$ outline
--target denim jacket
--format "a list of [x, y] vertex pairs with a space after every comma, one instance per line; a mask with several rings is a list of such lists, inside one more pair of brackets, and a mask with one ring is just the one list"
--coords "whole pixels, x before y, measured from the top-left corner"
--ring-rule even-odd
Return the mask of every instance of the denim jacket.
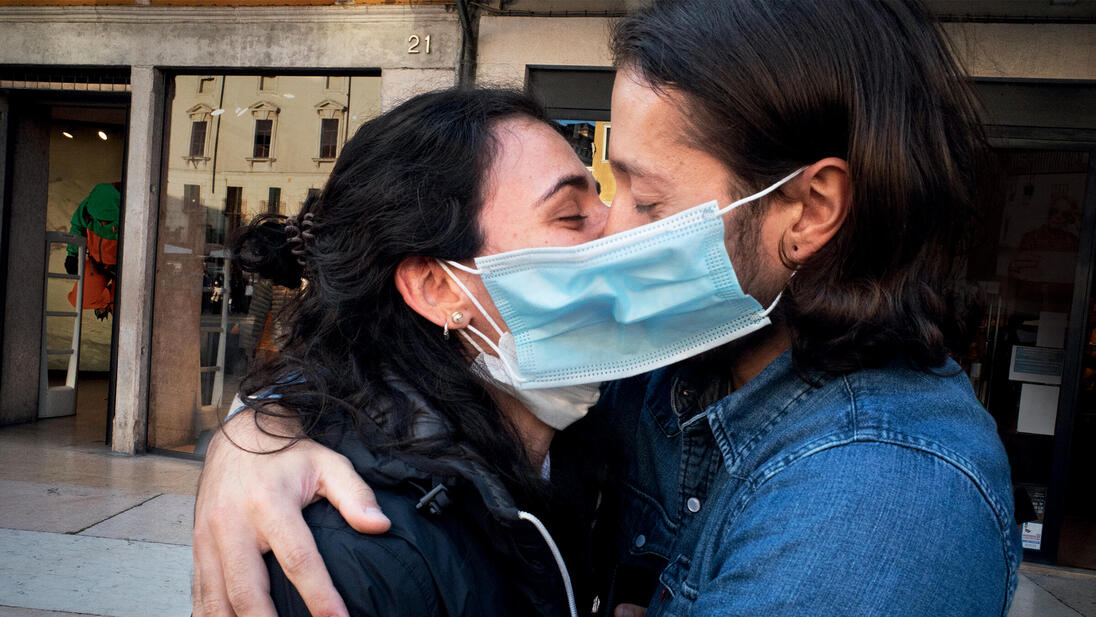
[[793, 368], [787, 352], [740, 389], [725, 396], [686, 363], [609, 385], [596, 412], [630, 433], [626, 479], [621, 484], [617, 562], [604, 608], [610, 612], [619, 601], [636, 602], [636, 584], [653, 593], [647, 616], [767, 615], [963, 615], [1006, 615], [1016, 584], [1021, 551], [1013, 509], [1008, 463], [993, 422], [975, 397], [964, 374], [952, 363], [929, 373], [901, 363], [808, 383]]

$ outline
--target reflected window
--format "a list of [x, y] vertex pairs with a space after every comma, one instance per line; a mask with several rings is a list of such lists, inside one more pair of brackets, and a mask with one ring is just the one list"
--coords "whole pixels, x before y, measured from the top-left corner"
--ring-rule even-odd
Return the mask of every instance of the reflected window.
[[255, 120], [254, 146], [252, 156], [257, 159], [261, 159], [270, 158], [273, 129], [273, 120]]
[[205, 150], [207, 126], [207, 121], [204, 120], [200, 121], [196, 121], [192, 123], [190, 144], [189, 151], [189, 156], [194, 157], [200, 157], [204, 156]]
[[267, 213], [278, 214], [281, 209], [281, 189], [278, 187], [269, 187], [268, 192], [267, 208], [266, 209]]
[[[202, 455], [202, 446], [222, 420], [254, 360], [277, 353], [282, 330], [279, 315], [296, 294], [243, 271], [227, 248], [237, 227], [264, 213], [293, 214], [310, 194], [324, 185], [332, 166], [331, 158], [317, 161], [317, 154], [337, 156], [349, 132], [380, 111], [380, 76], [345, 76], [342, 89], [324, 75], [260, 78], [256, 75], [212, 76], [213, 87], [199, 83], [209, 75], [175, 75], [168, 110], [168, 152], [158, 220], [156, 270], [149, 391], [148, 446]], [[214, 115], [213, 103], [229, 112]], [[278, 122], [283, 111], [292, 122]]]
[[263, 76], [259, 78], [260, 85], [259, 88], [260, 91], [269, 92], [273, 92], [277, 90], [277, 77], [273, 76]]
[[320, 148], [319, 157], [332, 159], [336, 157], [338, 137], [338, 129], [339, 121], [336, 119], [326, 119], [321, 119], [320, 142]]

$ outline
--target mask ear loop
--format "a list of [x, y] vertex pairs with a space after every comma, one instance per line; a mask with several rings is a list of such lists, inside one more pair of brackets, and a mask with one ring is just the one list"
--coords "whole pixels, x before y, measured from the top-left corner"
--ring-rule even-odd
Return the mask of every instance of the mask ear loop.
[[480, 274], [480, 271], [473, 269], [451, 261], [445, 262], [437, 259], [438, 263], [446, 273], [457, 285], [501, 337], [504, 332], [460, 279], [454, 275], [447, 265], [447, 263], [464, 271], [474, 274]]
[[738, 207], [747, 203], [761, 198], [769, 194], [801, 173], [806, 168], [805, 166], [798, 169], [769, 187], [757, 193], [738, 200], [719, 210], [718, 214], [722, 215]]
[[772, 302], [761, 314], [761, 317], [768, 317], [775, 308], [786, 290], [788, 285], [797, 273], [797, 270], [793, 270], [788, 280], [785, 285]]
[[[511, 378], [516, 383], [523, 383], [528, 381], [528, 379], [521, 377], [518, 369], [513, 366], [508, 356], [502, 351], [500, 347], [482, 332], [470, 324], [466, 328], [481, 338], [490, 348], [494, 350], [498, 358], [503, 364]], [[471, 345], [481, 354], [487, 355], [485, 352], [466, 331], [462, 329], [458, 331], [465, 339]]]
[[[478, 275], [480, 271], [451, 261], [445, 262], [437, 260], [439, 264], [447, 274], [451, 278], [501, 337], [505, 334], [461, 280], [453, 274], [446, 264], [451, 265], [461, 270]], [[502, 351], [499, 345], [477, 328], [470, 324], [465, 327], [481, 338], [496, 354], [506, 368], [511, 377], [518, 382], [525, 382], [529, 380], [521, 377], [520, 373], [511, 363], [510, 359]], [[466, 333], [464, 328], [458, 331], [479, 353], [485, 354], [484, 350], [471, 336]]]

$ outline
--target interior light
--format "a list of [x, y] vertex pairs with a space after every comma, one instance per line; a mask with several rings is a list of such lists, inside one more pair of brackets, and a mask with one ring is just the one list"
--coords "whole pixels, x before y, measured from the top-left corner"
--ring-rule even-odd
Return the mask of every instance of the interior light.
[[104, 131], [100, 130], [97, 134], [98, 134], [99, 138], [105, 141], [105, 140], [109, 139], [107, 135]]
[[73, 139], [74, 137], [70, 132], [66, 131], [61, 131], [62, 135], [67, 138], [69, 139]]
[[224, 109], [217, 109], [212, 111], [210, 115], [213, 116], [218, 116], [226, 112], [225, 111]]

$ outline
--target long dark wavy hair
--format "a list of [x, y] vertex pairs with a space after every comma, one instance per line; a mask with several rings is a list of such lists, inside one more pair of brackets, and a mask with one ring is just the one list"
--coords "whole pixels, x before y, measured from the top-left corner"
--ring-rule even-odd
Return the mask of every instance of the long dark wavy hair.
[[849, 162], [853, 201], [844, 225], [828, 244], [802, 263], [782, 254], [785, 264], [797, 270], [776, 312], [789, 327], [796, 366], [838, 374], [885, 364], [902, 355], [924, 369], [943, 364], [949, 348], [963, 349], [953, 260], [967, 244], [979, 211], [972, 191], [983, 168], [986, 150], [976, 101], [947, 41], [914, 0], [661, 0], [616, 24], [612, 44], [616, 66], [631, 69], [657, 89], [673, 89], [683, 95], [688, 134], [699, 148], [718, 158], [745, 186], [746, 194], [761, 189], [800, 167], [833, 155]]
[[[495, 89], [452, 89], [419, 95], [365, 123], [345, 145], [319, 197], [306, 203], [299, 217], [310, 214], [314, 224], [302, 267], [288, 242], [285, 217], [265, 214], [240, 230], [233, 243], [241, 268], [300, 291], [281, 318], [288, 328], [279, 354], [256, 364], [241, 386], [260, 426], [263, 415], [299, 418], [304, 435], [325, 443], [333, 421], [357, 431], [371, 449], [397, 450], [428, 469], [433, 461], [471, 452], [519, 498], [537, 494], [535, 473], [516, 432], [472, 372], [458, 337], [443, 338], [441, 329], [408, 307], [394, 284], [399, 263], [411, 255], [463, 261], [478, 255], [484, 239], [479, 222], [487, 173], [497, 148], [492, 127], [501, 120], [520, 116], [547, 122], [541, 106], [520, 92]], [[413, 432], [416, 408], [433, 408], [452, 427], [452, 432], [429, 438]]]

